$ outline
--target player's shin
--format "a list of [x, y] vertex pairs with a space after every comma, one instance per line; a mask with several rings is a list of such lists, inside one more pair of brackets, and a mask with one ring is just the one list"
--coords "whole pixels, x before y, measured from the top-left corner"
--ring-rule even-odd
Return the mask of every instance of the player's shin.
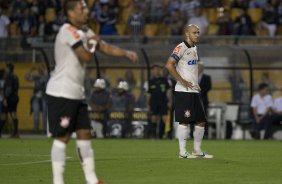
[[53, 174], [53, 184], [64, 184], [64, 180], [63, 176], [64, 174], [64, 170], [66, 154], [66, 145], [65, 143], [58, 140], [54, 140], [51, 151], [52, 168]]
[[194, 152], [201, 152], [201, 145], [204, 134], [204, 127], [196, 126], [195, 125], [195, 129], [193, 134], [194, 140]]
[[84, 173], [87, 183], [88, 184], [94, 184], [98, 183], [98, 180], [95, 172], [94, 161], [94, 155], [93, 150], [91, 146], [91, 141], [89, 140], [77, 140], [77, 150], [79, 158], [81, 162]]
[[177, 132], [178, 132], [179, 148], [180, 154], [185, 154], [186, 152], [186, 144], [188, 136], [189, 130], [188, 131], [188, 126], [186, 125], [187, 126], [180, 124], [178, 126]]

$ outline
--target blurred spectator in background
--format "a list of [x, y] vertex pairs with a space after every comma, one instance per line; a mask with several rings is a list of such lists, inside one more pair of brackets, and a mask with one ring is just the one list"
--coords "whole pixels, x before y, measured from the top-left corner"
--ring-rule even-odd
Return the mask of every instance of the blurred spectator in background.
[[12, 11], [19, 11], [17, 10], [21, 11], [27, 8], [27, 2], [22, 0], [15, 0], [11, 1], [11, 7]]
[[0, 6], [0, 40], [1, 38], [0, 45], [0, 49], [2, 50], [6, 50], [6, 46], [7, 40], [5, 40], [8, 36], [10, 22], [10, 18], [9, 20], [8, 16], [4, 15], [2, 11], [2, 9]]
[[250, 0], [249, 3], [249, 8], [263, 8], [266, 4], [268, 0]]
[[278, 23], [281, 27], [282, 23], [282, 0], [280, 0], [277, 8], [278, 18]]
[[200, 4], [200, 2], [196, 0], [182, 0], [181, 7], [181, 9], [180, 9], [182, 13], [183, 17], [187, 22], [189, 18], [190, 20], [190, 18], [195, 16], [195, 10], [194, 12], [195, 7], [199, 6]]
[[13, 131], [11, 135], [11, 138], [19, 138], [18, 125], [17, 111], [17, 107], [19, 100], [18, 92], [19, 86], [19, 80], [17, 76], [17, 75], [14, 74], [14, 65], [10, 63], [8, 63], [7, 65], [6, 63], [6, 67], [5, 71], [6, 75], [4, 86], [4, 107], [6, 115], [6, 121], [8, 121], [8, 116], [10, 115], [13, 122]]
[[230, 17], [229, 13], [225, 8], [222, 13], [218, 18], [217, 20], [218, 30], [218, 35], [231, 35], [232, 33], [233, 22], [232, 21]]
[[248, 7], [248, 0], [233, 0], [231, 3], [230, 7], [233, 8], [247, 9]]
[[10, 22], [9, 18], [7, 17], [9, 16], [4, 15], [3, 12], [2, 8], [0, 6], [0, 38], [7, 38], [8, 36], [8, 31], [10, 30], [8, 30]]
[[235, 19], [233, 27], [233, 34], [238, 35], [254, 35], [253, 27], [251, 18], [250, 17], [247, 13], [247, 10], [245, 9], [240, 9], [239, 16]]
[[172, 106], [171, 91], [170, 84], [168, 83], [168, 79], [162, 75], [162, 67], [158, 65], [153, 65], [151, 71], [151, 78], [148, 82], [148, 106], [149, 112], [151, 116], [150, 118], [149, 129], [150, 129], [149, 133], [149, 137], [154, 138], [163, 138], [164, 134], [164, 125], [168, 111], [171, 107]]
[[139, 94], [137, 96], [135, 107], [143, 109], [144, 111], [148, 111], [147, 107], [148, 107], [147, 101], [148, 102], [147, 98], [147, 94], [146, 94], [148, 90], [148, 83], [144, 78], [146, 77], [142, 76], [141, 77], [141, 85]]
[[34, 121], [34, 125], [33, 130], [38, 133], [39, 127], [40, 113], [42, 113], [43, 129], [45, 131], [46, 131], [47, 123], [47, 113], [46, 96], [45, 91], [48, 80], [48, 76], [47, 71], [44, 66], [40, 65], [39, 66], [33, 67], [28, 71], [25, 77], [27, 81], [32, 82], [33, 84], [33, 94], [30, 101], [31, 107], [31, 113], [33, 113]]
[[[200, 92], [203, 103], [204, 109], [206, 114], [207, 114], [208, 106], [209, 105], [208, 92], [212, 89], [212, 85], [211, 76], [204, 73], [204, 63], [200, 61], [198, 63], [198, 69], [199, 77], [198, 79], [201, 90]], [[194, 126], [194, 125], [192, 122], [190, 125], [190, 137], [193, 138]], [[205, 126], [205, 130], [204, 137], [207, 138], [208, 136], [208, 123], [206, 123]]]
[[167, 15], [164, 19], [164, 23], [168, 26], [170, 27], [170, 34], [173, 35], [182, 35], [183, 29], [183, 27], [185, 23], [182, 17], [181, 12], [179, 9], [176, 10]]
[[132, 115], [134, 109], [135, 103], [135, 99], [131, 92], [129, 91], [129, 87], [127, 82], [125, 81], [119, 81], [117, 85], [117, 89], [113, 91], [112, 90], [111, 98], [112, 104], [110, 110], [113, 112], [117, 111], [120, 112], [124, 112], [126, 118], [122, 124], [123, 124], [122, 133], [122, 137], [129, 137], [131, 125], [131, 121]]
[[59, 30], [59, 26], [57, 25], [56, 25], [55, 21], [47, 21], [47, 22], [45, 21], [44, 31], [44, 35], [50, 37], [55, 37], [56, 35]]
[[93, 86], [94, 88], [90, 98], [90, 105], [93, 112], [97, 115], [95, 119], [91, 119], [91, 123], [93, 130], [93, 134], [98, 138], [103, 138], [106, 134], [106, 127], [108, 116], [109, 110], [111, 106], [111, 102], [110, 93], [104, 89], [106, 89], [106, 83], [104, 79], [96, 79], [96, 80]]
[[5, 123], [5, 118], [4, 103], [4, 92], [5, 76], [5, 71], [4, 69], [0, 69], [0, 138], [2, 137], [2, 133]]
[[55, 8], [56, 13], [57, 12], [61, 10], [62, 8], [63, 3], [62, 0], [39, 0], [39, 4], [41, 12], [45, 13], [45, 10], [48, 8]]
[[124, 79], [128, 84], [129, 88], [129, 91], [133, 91], [131, 90], [134, 89], [136, 85], [136, 80], [132, 71], [133, 70], [128, 70], [125, 72]]
[[275, 125], [275, 124], [277, 125], [281, 125], [282, 121], [282, 90], [280, 90], [280, 93], [278, 97], [274, 99], [273, 107], [272, 108], [273, 114], [271, 118], [271, 123]]
[[265, 7], [263, 9], [263, 14], [262, 21], [259, 25], [259, 29], [265, 29], [267, 30], [270, 37], [274, 37], [276, 33], [278, 22], [278, 14], [277, 9], [270, 1], [268, 2], [267, 2]]
[[174, 110], [173, 95], [175, 86], [177, 82], [170, 74], [167, 68], [163, 67], [163, 77], [167, 78], [168, 83], [171, 90], [171, 96], [169, 93], [168, 97], [170, 102], [171, 100], [171, 106], [168, 110], [168, 113], [166, 118], [165, 127], [165, 133], [166, 138], [172, 139], [174, 136], [175, 132], [173, 127], [175, 122], [174, 117]]
[[30, 7], [31, 12], [32, 16], [33, 14], [37, 19], [40, 14], [39, 9], [39, 7], [38, 0], [30, 0], [32, 1], [28, 1], [28, 7]]
[[207, 32], [208, 24], [209, 24], [207, 19], [205, 15], [203, 14], [203, 10], [200, 6], [196, 6], [194, 9], [194, 16], [190, 18], [189, 17], [188, 24], [193, 24], [198, 25], [200, 33], [200, 37], [202, 35], [205, 35]]
[[[143, 28], [145, 23], [163, 23], [171, 25], [170, 17], [180, 17], [178, 22], [188, 22], [188, 20], [195, 16], [194, 8], [198, 6], [205, 8], [215, 8], [224, 7], [228, 9], [237, 8], [247, 10], [250, 8], [264, 8], [264, 15], [261, 22], [257, 28], [256, 32], [260, 33], [264, 28], [268, 30], [270, 36], [274, 36], [277, 28], [278, 24], [282, 25], [282, 2], [279, 0], [236, 0], [231, 1], [230, 5], [221, 0], [137, 0], [131, 1], [125, 6], [121, 5], [124, 1], [112, 0], [93, 0], [90, 2], [95, 3], [91, 10], [90, 17], [90, 28], [100, 31], [102, 35], [114, 35], [116, 32], [126, 34], [124, 22], [128, 20], [127, 28], [129, 33], [133, 35], [143, 34]], [[23, 31], [22, 20], [27, 9], [29, 9], [29, 17], [34, 20], [25, 21], [24, 38], [27, 35], [31, 36], [38, 35], [43, 36], [42, 31], [38, 30], [41, 24], [46, 26], [45, 34], [54, 36], [59, 28], [65, 20], [65, 17], [61, 16], [63, 0], [36, 0], [32, 1], [14, 0], [6, 4], [3, 3], [2, 7], [8, 8], [10, 17], [11, 26], [13, 22], [18, 23], [19, 21], [18, 27], [21, 33]], [[254, 33], [253, 24], [248, 27], [249, 21], [247, 16], [239, 16], [242, 17], [234, 22], [236, 22], [233, 33], [237, 35], [253, 35]], [[56, 15], [56, 20], [50, 21], [46, 20], [47, 11], [53, 9]], [[138, 13], [131, 14], [131, 18], [129, 18], [128, 13], [130, 16], [132, 5], [139, 8]], [[116, 22], [117, 18], [126, 20], [118, 23], [123, 25], [116, 30]], [[171, 32], [172, 35], [178, 35], [180, 29], [174, 28]], [[219, 35], [229, 35], [229, 31], [225, 31], [221, 30]], [[34, 31], [28, 30], [31, 23]], [[225, 22], [224, 18], [220, 18], [219, 22]], [[273, 17], [277, 17], [275, 23], [273, 23]], [[26, 42], [23, 41], [23, 45], [28, 46]], [[44, 20], [42, 16], [45, 16]]]
[[221, 0], [201, 0], [201, 7], [208, 8], [213, 8], [222, 7], [223, 6]]
[[265, 83], [268, 84], [269, 92], [271, 94], [276, 90], [278, 89], [274, 83], [269, 77], [269, 73], [267, 72], [263, 72], [261, 76], [261, 83]]
[[229, 81], [231, 85], [232, 93], [232, 102], [242, 103], [248, 101], [247, 96], [247, 87], [246, 83], [243, 78], [241, 72], [238, 70], [234, 71], [229, 75]]
[[143, 35], [143, 30], [145, 22], [145, 20], [143, 16], [142, 12], [139, 6], [137, 5], [135, 5], [132, 13], [128, 18], [127, 24], [128, 32], [135, 40], [135, 41], [139, 41], [140, 38], [139, 37]]
[[25, 8], [23, 11], [23, 13], [19, 18], [19, 28], [22, 38], [21, 46], [25, 49], [29, 47], [28, 41], [28, 37], [33, 36], [36, 34], [36, 21], [35, 17], [32, 16], [29, 8]]
[[[90, 10], [88, 24], [89, 28], [91, 28], [94, 32], [99, 33], [100, 33], [100, 25], [98, 19], [98, 15], [100, 15], [102, 10], [101, 9], [101, 5], [99, 0], [94, 0], [94, 1], [92, 0], [93, 3], [95, 3], [91, 6], [90, 7], [88, 3], [88, 5], [91, 9]], [[88, 2], [89, 4], [89, 1]]]
[[110, 0], [100, 0], [98, 1], [102, 4], [106, 4], [109, 3]]
[[181, 4], [180, 0], [170, 0], [168, 3], [167, 8], [168, 14], [171, 15], [176, 11], [180, 10], [181, 6]]
[[107, 75], [106, 70], [105, 68], [101, 68], [100, 71], [100, 78], [105, 80], [106, 84], [106, 90], [109, 91], [110, 91], [111, 87], [111, 83], [110, 79]]
[[91, 19], [93, 19], [97, 20], [98, 19], [98, 15], [102, 14], [101, 13], [101, 8], [102, 10], [101, 6], [100, 1], [96, 0], [94, 5], [93, 5], [91, 10], [90, 11], [90, 15]]
[[166, 10], [162, 1], [160, 0], [146, 0], [146, 4], [148, 5], [148, 19], [145, 21], [148, 23], [160, 23], [162, 20], [165, 13], [165, 9]]
[[254, 120], [252, 125], [252, 129], [251, 134], [254, 139], [260, 139], [260, 132], [261, 130], [265, 130], [264, 137], [264, 139], [269, 139], [272, 137], [271, 130], [272, 124], [270, 120], [271, 110], [273, 106], [273, 101], [271, 96], [269, 93], [269, 88], [267, 84], [265, 83], [260, 83], [258, 89], [258, 93], [254, 96], [252, 98], [251, 104]]
[[117, 89], [113, 91], [112, 95], [111, 93], [112, 103], [111, 110], [113, 111], [117, 111], [132, 112], [134, 107], [135, 101], [134, 97], [129, 91], [129, 87], [128, 82], [120, 80], [117, 85]]
[[115, 25], [116, 21], [116, 18], [114, 12], [111, 12], [109, 8], [109, 4], [103, 4], [101, 8], [102, 8], [101, 12], [97, 15], [99, 16], [97, 17], [100, 24], [100, 34], [103, 35], [115, 35], [116, 33]]
[[42, 15], [40, 15], [38, 19], [37, 30], [37, 35], [41, 37], [44, 37], [45, 35], [45, 17]]
[[57, 27], [55, 29], [57, 33], [59, 29], [67, 20], [67, 19], [63, 12], [63, 10], [62, 10], [58, 12], [57, 11], [57, 15], [55, 19], [55, 24]]
[[108, 5], [109, 5], [109, 9], [110, 13], [114, 14], [116, 17], [119, 12], [118, 0], [109, 0]]

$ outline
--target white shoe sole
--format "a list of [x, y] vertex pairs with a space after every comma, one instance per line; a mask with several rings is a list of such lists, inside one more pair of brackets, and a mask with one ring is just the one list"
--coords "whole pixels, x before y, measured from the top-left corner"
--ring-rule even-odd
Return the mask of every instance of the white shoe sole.
[[209, 159], [213, 158], [213, 155], [204, 155], [206, 156], [198, 155], [193, 155], [197, 158], [202, 158]]
[[198, 157], [191, 155], [187, 156], [183, 156], [179, 155], [178, 158], [185, 159], [193, 159]]

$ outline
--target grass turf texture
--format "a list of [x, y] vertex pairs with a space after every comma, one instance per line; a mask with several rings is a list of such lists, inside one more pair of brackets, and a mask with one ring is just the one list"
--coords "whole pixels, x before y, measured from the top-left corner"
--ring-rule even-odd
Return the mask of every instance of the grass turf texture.
[[[210, 153], [215, 155], [215, 159], [178, 159], [178, 142], [167, 140], [111, 140], [106, 140], [93, 140], [92, 143], [95, 150], [97, 174], [106, 184], [182, 184], [190, 183], [191, 184], [234, 184], [280, 184], [282, 179], [282, 149], [281, 142], [277, 141], [204, 141], [203, 146]], [[52, 184], [50, 157], [49, 155], [52, 142], [51, 139], [0, 139], [0, 184]], [[85, 184], [81, 167], [75, 151], [75, 141], [71, 141], [68, 146], [67, 151], [67, 156], [72, 158], [67, 160], [65, 175], [65, 180], [66, 184]], [[188, 147], [192, 148], [192, 141], [188, 140]]]

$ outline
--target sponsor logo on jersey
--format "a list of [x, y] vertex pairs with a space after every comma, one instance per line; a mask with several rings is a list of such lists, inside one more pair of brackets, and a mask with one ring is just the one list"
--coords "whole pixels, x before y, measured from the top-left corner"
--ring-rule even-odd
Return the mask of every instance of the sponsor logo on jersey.
[[79, 33], [78, 33], [76, 28], [70, 25], [70, 26], [67, 27], [67, 28], [71, 33], [75, 40], [81, 39], [80, 38], [80, 37]]
[[174, 52], [172, 53], [177, 55], [180, 51], [182, 47], [182, 45], [178, 45], [173, 51]]
[[197, 64], [197, 60], [195, 59], [187, 61], [187, 64], [190, 65], [196, 65]]

